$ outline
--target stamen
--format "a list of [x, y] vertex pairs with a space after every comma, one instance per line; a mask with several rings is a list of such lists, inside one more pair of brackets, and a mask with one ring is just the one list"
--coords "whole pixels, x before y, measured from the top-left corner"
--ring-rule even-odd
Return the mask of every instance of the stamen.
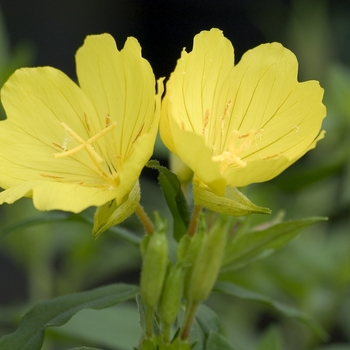
[[264, 158], [261, 159], [266, 160], [267, 160], [279, 157], [281, 155], [279, 154], [275, 154], [273, 155], [264, 157]]
[[137, 139], [138, 139], [141, 134], [145, 124], [143, 121], [142, 125], [133, 141], [131, 142], [134, 143], [135, 143]]
[[86, 113], [84, 113], [84, 120], [88, 131], [90, 134], [90, 127], [87, 117]]
[[227, 103], [225, 107], [224, 112], [221, 118], [221, 130], [222, 134], [224, 132], [225, 122], [225, 118], [230, 115], [230, 109], [232, 102], [231, 98]]
[[180, 125], [182, 130], [185, 131], [185, 124], [182, 120], [180, 123]]
[[[220, 171], [223, 172], [230, 167], [237, 167], [239, 168], [244, 167], [248, 164], [238, 156], [243, 152], [248, 150], [252, 142], [256, 140], [257, 135], [259, 135], [264, 131], [261, 129], [257, 131], [252, 130], [248, 133], [244, 134], [240, 134], [238, 130], [234, 130], [232, 131], [228, 141], [228, 148], [220, 155], [216, 155], [212, 157], [212, 160], [220, 163]], [[237, 141], [240, 141], [240, 143], [237, 148]]]
[[111, 124], [111, 118], [109, 114], [110, 113], [107, 113], [105, 121], [106, 128], [110, 126]]
[[54, 142], [51, 143], [56, 147], [60, 148], [61, 150], [65, 151], [65, 148], [58, 144]]
[[210, 112], [208, 108], [205, 113], [205, 114], [204, 118], [203, 123], [202, 133], [203, 137], [206, 131], [209, 120], [209, 118]]
[[[86, 141], [82, 138], [67, 125], [63, 122], [61, 122], [61, 126], [65, 129], [67, 133], [73, 137], [79, 143], [79, 145], [70, 150], [67, 150], [63, 147], [59, 147], [65, 151], [59, 153], [55, 153], [54, 156], [56, 158], [61, 158], [65, 157], [70, 156], [84, 149], [87, 151], [91, 159], [98, 170], [101, 176], [105, 177], [108, 182], [111, 182], [111, 180], [101, 165], [105, 161], [96, 151], [92, 145], [92, 143], [96, 141], [114, 128], [115, 128], [118, 123], [114, 122], [104, 129]], [[113, 178], [113, 185], [115, 185]]]
[[57, 179], [65, 179], [63, 178], [65, 177], [52, 175], [40, 173], [39, 175], [43, 177]]

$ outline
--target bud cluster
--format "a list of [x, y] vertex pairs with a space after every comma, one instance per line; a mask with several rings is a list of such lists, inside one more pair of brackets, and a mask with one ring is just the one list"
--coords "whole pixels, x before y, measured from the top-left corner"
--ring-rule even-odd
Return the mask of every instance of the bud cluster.
[[[224, 253], [230, 221], [226, 215], [219, 215], [214, 223], [208, 229], [205, 217], [201, 217], [198, 229], [194, 236], [184, 235], [177, 245], [176, 261], [172, 263], [168, 251], [169, 247], [166, 232], [166, 225], [157, 214], [155, 232], [151, 236], [146, 235], [143, 240], [141, 246], [143, 261], [141, 276], [141, 295], [145, 316], [145, 343], [161, 344], [166, 349], [171, 349], [177, 344], [176, 348], [189, 349], [188, 338], [197, 308], [209, 295], [218, 275]], [[156, 337], [155, 324], [161, 323], [162, 331], [162, 336]], [[175, 334], [171, 337], [172, 328], [176, 329]]]

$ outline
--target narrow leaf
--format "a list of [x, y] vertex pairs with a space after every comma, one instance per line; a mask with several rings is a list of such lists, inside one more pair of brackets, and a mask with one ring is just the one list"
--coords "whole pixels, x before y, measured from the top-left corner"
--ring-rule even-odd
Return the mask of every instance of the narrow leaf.
[[180, 182], [175, 174], [165, 167], [160, 165], [158, 161], [154, 160], [148, 161], [147, 167], [155, 169], [159, 171], [159, 175], [158, 180], [164, 194], [165, 199], [172, 214], [174, 223], [174, 230], [173, 230], [175, 239], [179, 241], [181, 237], [187, 233], [187, 228], [189, 224], [190, 220], [190, 216], [188, 207], [186, 199], [182, 191]]
[[229, 242], [225, 251], [225, 255], [222, 268], [222, 271], [235, 270], [244, 266], [253, 261], [269, 255], [278, 249], [282, 248], [284, 245], [295, 237], [305, 228], [317, 222], [324, 221], [328, 218], [320, 217], [313, 217], [305, 219], [280, 223], [278, 223], [265, 229], [255, 229], [239, 235], [235, 237]]
[[102, 287], [89, 291], [67, 295], [39, 303], [32, 307], [23, 317], [18, 328], [14, 333], [4, 336], [0, 340], [0, 350], [14, 350], [18, 349], [25, 350], [40, 350], [44, 340], [45, 328], [53, 326], [60, 326], [64, 324], [75, 314], [81, 310], [87, 308], [97, 310], [110, 307], [118, 304], [135, 297], [138, 292], [138, 287], [133, 285], [119, 284], [116, 284]]
[[214, 291], [222, 293], [231, 296], [246, 300], [249, 300], [263, 303], [271, 307], [275, 310], [283, 315], [300, 321], [307, 325], [316, 332], [321, 339], [325, 341], [328, 337], [328, 335], [322, 326], [301, 311], [295, 308], [273, 300], [270, 298], [257, 292], [244, 288], [235, 284], [231, 282], [217, 282], [214, 287]]

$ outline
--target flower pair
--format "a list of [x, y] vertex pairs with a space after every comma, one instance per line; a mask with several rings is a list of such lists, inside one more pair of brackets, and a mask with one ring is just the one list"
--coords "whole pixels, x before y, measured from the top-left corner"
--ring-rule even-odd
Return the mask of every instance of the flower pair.
[[112, 201], [117, 209], [123, 205], [131, 209], [130, 213], [120, 215], [120, 221], [131, 213], [139, 202], [138, 179], [142, 169], [151, 156], [159, 125], [163, 143], [194, 172], [194, 183], [217, 196], [224, 196], [227, 188], [244, 186], [250, 183], [266, 181], [276, 176], [314, 146], [324, 133], [319, 131], [326, 111], [322, 103], [323, 90], [316, 81], [298, 83], [297, 78], [297, 61], [294, 55], [280, 44], [265, 44], [247, 52], [235, 67], [233, 47], [218, 28], [202, 32], [195, 37], [192, 53], [184, 50], [167, 84], [166, 93], [162, 102], [163, 85], [161, 78], [155, 93], [155, 79], [150, 65], [141, 55], [141, 49], [136, 39], [130, 37], [122, 50], [118, 52], [113, 38], [107, 34], [88, 36], [76, 56], [78, 86], [59, 70], [49, 67], [18, 69], [2, 87], [1, 98], [8, 119], [0, 123], [0, 186], [5, 189], [0, 195], [0, 203], [12, 203], [22, 197], [32, 197], [35, 207], [40, 210], [57, 209], [74, 212], [79, 212], [90, 206], [100, 207]]

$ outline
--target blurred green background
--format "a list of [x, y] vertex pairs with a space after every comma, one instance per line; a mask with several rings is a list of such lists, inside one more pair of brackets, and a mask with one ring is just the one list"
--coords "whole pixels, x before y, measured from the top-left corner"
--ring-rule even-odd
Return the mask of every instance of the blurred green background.
[[[285, 248], [264, 260], [222, 277], [299, 308], [321, 322], [330, 334], [329, 341], [323, 341], [305, 325], [285, 318], [261, 304], [229, 299], [215, 293], [207, 303], [220, 315], [230, 339], [242, 350], [264, 349], [264, 338], [276, 337], [276, 349], [295, 350], [350, 350], [350, 47], [350, 1], [302, 0], [201, 0], [151, 0], [83, 0], [79, 1], [15, 0], [0, 0], [0, 82], [1, 86], [15, 69], [24, 66], [50, 65], [61, 69], [75, 80], [74, 54], [88, 34], [107, 32], [114, 36], [120, 49], [128, 36], [135, 36], [141, 44], [144, 57], [149, 60], [157, 77], [169, 76], [183, 47], [191, 48], [193, 36], [203, 30], [218, 26], [233, 43], [237, 61], [246, 50], [265, 42], [278, 41], [295, 53], [299, 61], [299, 80], [318, 79], [324, 89], [328, 116], [323, 124], [327, 134], [317, 147], [277, 178], [266, 183], [249, 186], [245, 191], [254, 203], [271, 208], [275, 216], [283, 209], [288, 220], [312, 216], [328, 216], [329, 220], [307, 229]], [[139, 283], [140, 257], [138, 248], [121, 240], [112, 229], [94, 241], [91, 235], [93, 209], [86, 210], [82, 218], [59, 212], [42, 213], [35, 210], [30, 200], [24, 199], [12, 205], [1, 205], [0, 211], [0, 336], [14, 330], [22, 313], [36, 301], [115, 282]], [[58, 350], [83, 343], [110, 349], [132, 349], [141, 333], [135, 304], [131, 303], [102, 311], [85, 310], [79, 313], [65, 326], [48, 330], [44, 349]], [[171, 220], [153, 171], [145, 170], [141, 179], [142, 203], [149, 213], [156, 209]], [[156, 146], [154, 157], [167, 165], [167, 152], [159, 141]], [[134, 216], [123, 223], [141, 236], [143, 230]], [[254, 216], [251, 220], [257, 224], [267, 217]]]

